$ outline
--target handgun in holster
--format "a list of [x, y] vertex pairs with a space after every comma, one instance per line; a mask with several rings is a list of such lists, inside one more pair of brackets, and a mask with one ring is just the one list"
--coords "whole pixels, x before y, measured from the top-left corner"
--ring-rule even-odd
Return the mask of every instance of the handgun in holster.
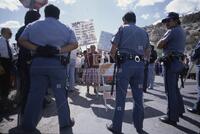
[[60, 60], [61, 64], [65, 66], [70, 63], [70, 56], [71, 52], [69, 52], [67, 56], [63, 56], [63, 54], [60, 58]]
[[65, 65], [69, 64], [70, 60], [70, 57], [66, 56], [68, 57], [64, 56], [60, 56], [60, 61], [62, 65], [67, 66]]
[[172, 61], [172, 56], [173, 55], [169, 54], [168, 55], [160, 57], [159, 60], [159, 62], [163, 62], [165, 65], [169, 65]]
[[125, 62], [126, 59], [125, 54], [123, 54], [118, 51], [116, 53], [116, 61], [117, 67], [120, 67], [121, 64]]

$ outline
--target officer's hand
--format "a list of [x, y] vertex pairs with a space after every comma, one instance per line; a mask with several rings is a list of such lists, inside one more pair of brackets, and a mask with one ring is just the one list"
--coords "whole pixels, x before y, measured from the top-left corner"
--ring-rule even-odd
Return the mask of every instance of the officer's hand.
[[36, 50], [36, 52], [37, 54], [43, 56], [41, 55], [45, 55], [45, 47], [43, 46], [38, 46]]
[[53, 46], [47, 45], [46, 44], [45, 48], [47, 52], [48, 53], [50, 53], [48, 54], [54, 56], [55, 55], [60, 53], [58, 52], [60, 52], [58, 48]]
[[55, 47], [48, 45], [44, 46], [38, 46], [36, 50], [36, 52], [39, 56], [46, 57], [51, 57], [57, 54], [59, 54], [59, 49]]

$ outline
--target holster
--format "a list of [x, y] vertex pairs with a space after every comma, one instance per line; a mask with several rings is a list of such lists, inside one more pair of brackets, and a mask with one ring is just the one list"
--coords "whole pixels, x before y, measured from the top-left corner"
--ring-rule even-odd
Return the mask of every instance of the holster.
[[163, 56], [159, 58], [159, 62], [163, 62], [165, 66], [166, 64], [166, 66], [170, 65], [170, 64], [172, 61], [173, 60], [171, 55], [166, 55], [168, 56]]
[[116, 62], [118, 67], [120, 67], [121, 64], [128, 60], [133, 60], [138, 63], [140, 62], [144, 62], [145, 60], [144, 61], [144, 56], [142, 55], [137, 54], [125, 53], [120, 53], [119, 50], [116, 54]]
[[65, 57], [67, 56], [60, 56], [60, 61], [62, 65], [67, 66], [65, 65], [69, 64], [70, 60], [70, 57], [69, 56]]
[[126, 59], [125, 54], [123, 54], [118, 51], [116, 53], [116, 63], [117, 67], [120, 67], [121, 64], [125, 62]]

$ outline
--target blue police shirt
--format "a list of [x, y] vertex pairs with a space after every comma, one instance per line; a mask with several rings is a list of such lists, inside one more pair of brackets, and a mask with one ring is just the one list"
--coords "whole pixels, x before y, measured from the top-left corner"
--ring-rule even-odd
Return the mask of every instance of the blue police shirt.
[[165, 33], [164, 37], [163, 37], [166, 42], [166, 46], [167, 47], [163, 48], [164, 55], [165, 55], [171, 52], [183, 53], [184, 51], [186, 39], [186, 35], [183, 29], [179, 26], [175, 27], [171, 29], [170, 29]]
[[27, 26], [21, 36], [22, 37], [30, 41], [31, 42], [41, 46], [49, 45], [57, 47], [60, 47], [69, 43], [77, 43], [77, 40], [74, 33], [71, 29], [54, 18], [50, 17], [48, 17], [44, 19], [46, 20], [42, 20], [31, 23], [28, 25]]
[[147, 32], [143, 29], [139, 27], [138, 27], [133, 23], [129, 23], [131, 24], [128, 24], [121, 26], [113, 39], [113, 43], [116, 44], [119, 49], [120, 52], [127, 53], [135, 54], [144, 55], [144, 49], [148, 48], [150, 44], [149, 42], [149, 38]]

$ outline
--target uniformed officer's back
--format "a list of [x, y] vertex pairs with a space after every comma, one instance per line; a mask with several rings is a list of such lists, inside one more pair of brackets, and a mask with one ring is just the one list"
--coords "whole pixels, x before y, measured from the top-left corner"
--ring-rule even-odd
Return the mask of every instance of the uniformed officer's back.
[[57, 20], [53, 18], [47, 17], [49, 18], [45, 18], [46, 21], [42, 20], [31, 24], [29, 25], [32, 25], [31, 31], [34, 31], [29, 34], [30, 37], [32, 42], [34, 42], [39, 45], [44, 46], [47, 44], [54, 46], [58, 46], [62, 47], [61, 46], [66, 43], [65, 42], [69, 41], [69, 38], [72, 31], [68, 27]]
[[[129, 52], [127, 53], [133, 53], [137, 52], [138, 54], [143, 55], [144, 51], [144, 45], [147, 44], [148, 40], [148, 36], [145, 30], [137, 26], [133, 23], [129, 23], [131, 24], [127, 24], [123, 25], [122, 30], [123, 28], [122, 35], [122, 40], [121, 38], [122, 42], [120, 43], [124, 45], [121, 45], [121, 49], [125, 49]], [[130, 43], [131, 42], [133, 43]]]
[[133, 120], [135, 128], [138, 133], [142, 133], [143, 131], [144, 108], [143, 107], [143, 90], [144, 68], [144, 64], [145, 60], [147, 57], [147, 52], [149, 48], [149, 40], [147, 32], [146, 32], [141, 28], [135, 25], [136, 19], [136, 15], [132, 12], [127, 12], [122, 19], [124, 23], [119, 29], [114, 38], [112, 42], [112, 46], [111, 51], [112, 57], [114, 58], [116, 53], [117, 69], [118, 67], [116, 78], [116, 103], [114, 116], [111, 125], [107, 125], [107, 129], [114, 133], [121, 133], [122, 129], [123, 115], [124, 113], [126, 96], [128, 85], [130, 84], [133, 95], [133, 98], [135, 102], [133, 110]]
[[21, 126], [25, 129], [34, 130], [36, 128], [42, 105], [43, 99], [47, 89], [50, 86], [54, 93], [56, 100], [58, 115], [58, 119], [60, 128], [68, 128], [74, 126], [74, 120], [70, 118], [70, 111], [67, 98], [66, 99], [67, 94], [65, 89], [66, 87], [66, 69], [67, 59], [62, 55], [64, 55], [72, 50], [77, 48], [78, 44], [76, 39], [75, 34], [69, 27], [67, 27], [58, 20], [59, 18], [60, 10], [53, 5], [49, 5], [45, 7], [45, 20], [38, 21], [27, 26], [21, 36], [19, 40], [21, 45], [33, 51], [33, 57], [31, 67], [31, 82], [30, 91], [29, 95], [24, 114], [24, 119]]

